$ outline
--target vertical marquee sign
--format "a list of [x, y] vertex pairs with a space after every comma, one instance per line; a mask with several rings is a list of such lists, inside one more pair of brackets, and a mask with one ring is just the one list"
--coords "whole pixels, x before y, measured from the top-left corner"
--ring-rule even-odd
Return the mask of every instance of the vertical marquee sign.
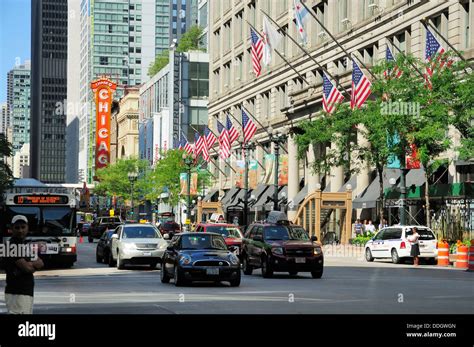
[[107, 78], [103, 77], [91, 83], [91, 88], [94, 92], [96, 105], [96, 139], [95, 162], [95, 168], [96, 170], [107, 166], [110, 161], [110, 125], [112, 98], [113, 93], [116, 89], [116, 84]]

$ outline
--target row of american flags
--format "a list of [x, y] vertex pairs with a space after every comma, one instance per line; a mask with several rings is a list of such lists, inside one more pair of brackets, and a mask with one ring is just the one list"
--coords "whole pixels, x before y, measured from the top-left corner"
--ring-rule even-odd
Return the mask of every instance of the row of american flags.
[[[231, 156], [231, 148], [234, 142], [238, 141], [240, 134], [239, 132], [232, 122], [228, 114], [227, 113], [225, 125], [218, 120], [216, 120], [217, 124], [218, 136], [207, 126], [205, 127], [203, 136], [197, 132], [195, 132], [194, 144], [189, 143], [185, 134], [181, 130], [181, 136], [178, 146], [179, 149], [183, 149], [189, 154], [194, 154], [197, 158], [200, 154], [206, 162], [210, 162], [211, 159], [209, 151], [217, 141], [219, 145], [218, 156], [224, 160]], [[248, 143], [253, 137], [257, 131], [257, 127], [246, 111], [242, 108], [241, 112], [242, 122], [243, 143]]]
[[[205, 161], [210, 162], [210, 150], [217, 141], [219, 145], [218, 154], [220, 158], [225, 160], [231, 156], [231, 148], [233, 144], [240, 136], [239, 132], [230, 119], [229, 115], [226, 115], [226, 121], [224, 125], [216, 119], [217, 125], [218, 137], [206, 125], [203, 136], [196, 132], [195, 135], [194, 144], [189, 143], [185, 135], [181, 131], [181, 138], [178, 145], [178, 149], [184, 149], [188, 154], [201, 155]], [[357, 108], [361, 108], [371, 94], [371, 83], [369, 79], [363, 72], [353, 57], [352, 60], [352, 77], [350, 105], [351, 109]], [[428, 67], [426, 68], [425, 79], [427, 87], [431, 88], [431, 78], [436, 68], [440, 69], [446, 64], [446, 60], [441, 57], [446, 51], [429, 29], [427, 29], [425, 59], [428, 63]], [[331, 81], [325, 72], [322, 72], [323, 82], [323, 89], [322, 102], [323, 110], [328, 113], [332, 113], [336, 105], [344, 100], [344, 96]], [[261, 72], [261, 67], [260, 63], [263, 55], [263, 45], [262, 38], [257, 35], [253, 29], [251, 29], [252, 51], [252, 62], [255, 74], [258, 78]], [[257, 127], [242, 107], [242, 128], [244, 143], [248, 143], [257, 131]], [[403, 72], [396, 65], [391, 69], [387, 69], [384, 73], [385, 78], [398, 78], [402, 76]], [[395, 57], [387, 44], [385, 59], [390, 62], [395, 62]], [[434, 56], [438, 57], [433, 60]]]

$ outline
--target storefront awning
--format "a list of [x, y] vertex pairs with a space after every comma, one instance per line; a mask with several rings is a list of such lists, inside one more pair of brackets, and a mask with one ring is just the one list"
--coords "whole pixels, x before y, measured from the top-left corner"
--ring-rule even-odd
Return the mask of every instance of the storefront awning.
[[[356, 209], [363, 208], [361, 209], [370, 208], [375, 208], [377, 200], [379, 200], [380, 194], [379, 179], [377, 175], [373, 181], [369, 185], [364, 192], [357, 197], [353, 200], [353, 208]], [[388, 181], [392, 178], [399, 179], [400, 175], [400, 170], [396, 169], [385, 169], [383, 175], [383, 187], [384, 189], [392, 187]]]
[[217, 202], [215, 195], [216, 197], [216, 193], [218, 193], [218, 189], [211, 189], [208, 194], [203, 198], [203, 201], [206, 202], [213, 201], [213, 197], [215, 202], [216, 200]]
[[293, 202], [295, 207], [301, 204], [301, 203], [306, 197], [308, 193], [308, 185], [305, 185], [297, 194], [293, 200]]
[[234, 197], [237, 193], [239, 188], [235, 187], [233, 187], [227, 191], [224, 196], [221, 200], [222, 206], [226, 206], [229, 205], [230, 201], [232, 201]]
[[[279, 188], [278, 196], [278, 200], [281, 201], [282, 201], [284, 195], [287, 199], [288, 195], [288, 187], [286, 186], [284, 186]], [[266, 210], [270, 210], [272, 209], [274, 204], [272, 199], [272, 201], [267, 202], [265, 206]], [[272, 195], [274, 191], [274, 189], [273, 188], [272, 191]], [[273, 197], [273, 195], [269, 196], [272, 197]]]

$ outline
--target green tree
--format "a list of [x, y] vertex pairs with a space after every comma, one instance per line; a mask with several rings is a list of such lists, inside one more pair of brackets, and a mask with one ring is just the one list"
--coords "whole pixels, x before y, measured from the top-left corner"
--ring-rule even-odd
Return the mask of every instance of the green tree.
[[13, 179], [13, 175], [11, 169], [8, 165], [4, 160], [5, 157], [12, 157], [12, 150], [11, 143], [9, 143], [4, 134], [0, 134], [0, 199], [3, 194], [5, 190], [12, 186]]
[[182, 36], [178, 43], [176, 51], [181, 53], [188, 52], [192, 50], [196, 50], [205, 51], [205, 49], [199, 47], [199, 41], [203, 33], [203, 29], [198, 26], [191, 26]]
[[148, 71], [148, 77], [152, 77], [156, 74], [162, 69], [169, 63], [169, 52], [170, 51], [166, 50], [156, 56], [155, 61], [150, 64]]

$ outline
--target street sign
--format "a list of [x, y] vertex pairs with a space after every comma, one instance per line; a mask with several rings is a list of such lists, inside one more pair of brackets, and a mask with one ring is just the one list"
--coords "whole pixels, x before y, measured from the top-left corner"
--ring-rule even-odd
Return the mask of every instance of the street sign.
[[190, 219], [186, 219], [185, 224], [191, 224], [191, 220]]
[[114, 216], [114, 210], [112, 209], [110, 210], [109, 211], [109, 216], [112, 217]]

